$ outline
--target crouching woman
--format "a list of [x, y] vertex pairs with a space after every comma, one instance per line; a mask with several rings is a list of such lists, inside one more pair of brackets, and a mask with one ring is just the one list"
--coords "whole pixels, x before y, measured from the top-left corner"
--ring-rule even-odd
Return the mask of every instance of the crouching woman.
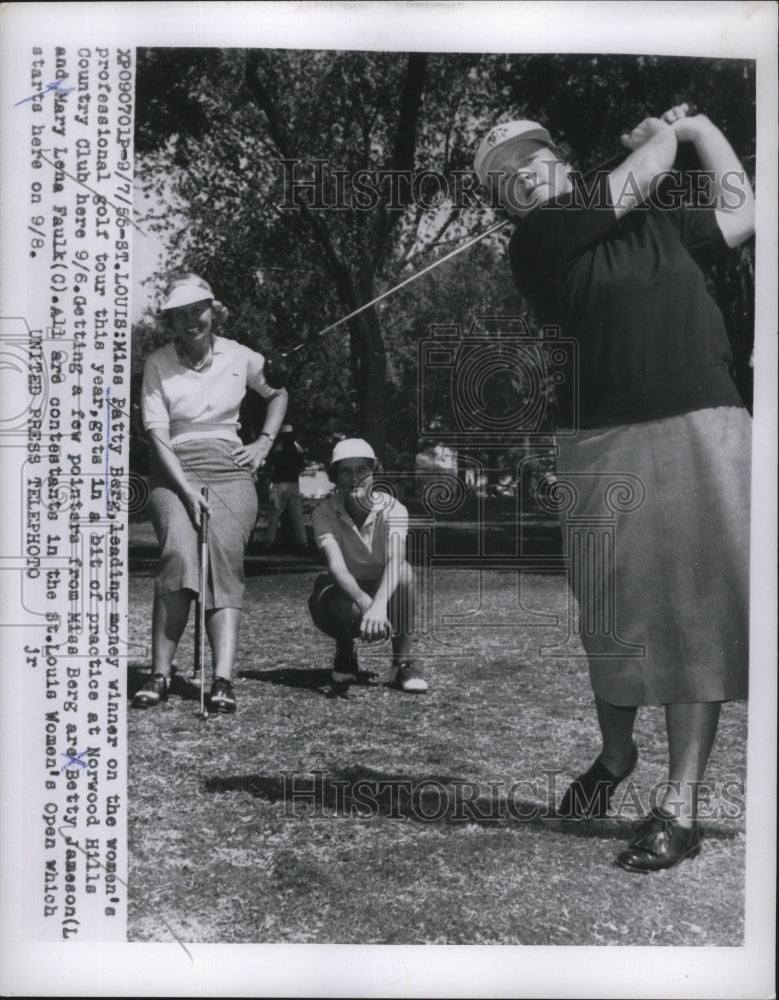
[[414, 598], [414, 576], [406, 557], [407, 509], [393, 497], [372, 488], [376, 457], [372, 447], [363, 439], [345, 439], [335, 446], [327, 472], [337, 491], [316, 508], [312, 518], [314, 538], [325, 559], [328, 572], [317, 577], [309, 603], [312, 619], [318, 628], [336, 641], [332, 678], [335, 684], [349, 684], [358, 677], [355, 638], [371, 643], [392, 637], [392, 683], [401, 691], [416, 694], [427, 690], [428, 684], [411, 658], [411, 651]]

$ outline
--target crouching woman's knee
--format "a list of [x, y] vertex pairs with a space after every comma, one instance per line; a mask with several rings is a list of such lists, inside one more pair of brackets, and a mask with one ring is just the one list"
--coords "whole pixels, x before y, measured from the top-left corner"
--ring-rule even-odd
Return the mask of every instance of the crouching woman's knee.
[[334, 584], [323, 588], [316, 586], [308, 601], [309, 609], [314, 624], [323, 632], [333, 638], [355, 638], [359, 633], [359, 627], [362, 616], [358, 605]]

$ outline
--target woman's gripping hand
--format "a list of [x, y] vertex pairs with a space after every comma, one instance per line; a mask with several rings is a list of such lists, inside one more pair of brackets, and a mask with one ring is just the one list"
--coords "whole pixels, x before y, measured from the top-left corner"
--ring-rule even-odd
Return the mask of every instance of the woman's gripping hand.
[[694, 113], [694, 109], [688, 103], [682, 103], [667, 110], [659, 117], [648, 117], [642, 120], [632, 131], [621, 136], [621, 141], [623, 145], [632, 150], [638, 149], [651, 138], [669, 126], [673, 127], [678, 140], [682, 141], [695, 138], [697, 122], [704, 117]]
[[200, 493], [195, 490], [188, 490], [182, 497], [184, 503], [191, 520], [195, 527], [199, 529], [204, 512], [206, 517], [210, 515], [211, 511], [209, 503]]
[[637, 150], [641, 147], [655, 135], [669, 128], [669, 123], [663, 118], [651, 117], [647, 117], [628, 133], [621, 135], [621, 141], [624, 146], [633, 151]]

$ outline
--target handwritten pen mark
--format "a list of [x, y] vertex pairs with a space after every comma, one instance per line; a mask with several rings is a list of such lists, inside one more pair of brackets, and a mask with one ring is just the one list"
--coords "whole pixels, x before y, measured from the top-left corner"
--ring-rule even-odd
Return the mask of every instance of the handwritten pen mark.
[[86, 750], [82, 751], [75, 755], [67, 754], [69, 753], [63, 753], [59, 754], [67, 759], [66, 763], [61, 767], [60, 772], [71, 766], [76, 765], [87, 769], [87, 762], [82, 759], [85, 755], [94, 755], [100, 752], [96, 749], [87, 748]]
[[[95, 859], [93, 854], [89, 854], [81, 845], [68, 834], [63, 832], [63, 827], [59, 827], [58, 832], [63, 838], [68, 846], [74, 847], [90, 860], [95, 861], [100, 868], [107, 872], [107, 868], [99, 859]], [[194, 965], [194, 958], [174, 929], [170, 925], [164, 917], [159, 916], [159, 918], [187, 955]], [[119, 876], [115, 874], [115, 879], [129, 892], [129, 885]], [[141, 906], [145, 905], [140, 901]]]
[[[107, 198], [107, 197], [74, 176], [59, 167], [49, 159], [39, 150], [37, 155], [55, 169], [82, 186], [119, 212], [119, 207]], [[128, 217], [128, 222], [144, 236], [148, 235], [135, 223], [133, 219]]]
[[67, 79], [67, 75], [59, 80], [49, 83], [44, 90], [38, 93], [17, 102], [13, 105], [14, 107], [37, 99], [43, 97], [48, 92], [53, 91], [59, 94], [66, 94], [75, 90], [75, 87], [69, 87], [65, 88], [60, 86], [62, 79]]

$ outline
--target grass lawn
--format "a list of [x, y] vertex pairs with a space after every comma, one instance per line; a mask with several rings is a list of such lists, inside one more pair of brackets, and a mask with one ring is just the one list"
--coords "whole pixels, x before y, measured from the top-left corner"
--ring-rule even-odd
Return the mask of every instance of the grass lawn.
[[[416, 652], [430, 682], [430, 692], [417, 698], [390, 689], [387, 649], [361, 649], [364, 684], [337, 689], [328, 682], [332, 644], [311, 625], [305, 604], [313, 573], [279, 572], [249, 579], [237, 672], [237, 715], [198, 720], [198, 701], [175, 695], [154, 711], [129, 711], [130, 887], [129, 939], [204, 942], [592, 945], [740, 945], [743, 939], [744, 817], [719, 797], [724, 782], [745, 780], [746, 704], [726, 704], [707, 777], [716, 788], [700, 857], [653, 877], [628, 874], [612, 865], [636, 817], [628, 799], [620, 817], [574, 825], [538, 815], [592, 759], [599, 745], [585, 660], [541, 657], [538, 646], [563, 639], [564, 627], [531, 627], [536, 612], [565, 620], [568, 594], [561, 574], [540, 574], [527, 578], [520, 612], [514, 574], [446, 569], [436, 573], [432, 616], [436, 634], [419, 639]], [[644, 807], [652, 784], [663, 779], [667, 766], [662, 708], [642, 709], [635, 732], [641, 755], [632, 787]], [[153, 579], [137, 573], [130, 580], [130, 636], [139, 645], [128, 675], [131, 696], [147, 667]], [[177, 657], [182, 674], [192, 670], [192, 635], [188, 632]], [[284, 802], [292, 779], [280, 772], [294, 772], [297, 790], [312, 790], [311, 801]], [[444, 616], [459, 616], [459, 627], [441, 625]]]

